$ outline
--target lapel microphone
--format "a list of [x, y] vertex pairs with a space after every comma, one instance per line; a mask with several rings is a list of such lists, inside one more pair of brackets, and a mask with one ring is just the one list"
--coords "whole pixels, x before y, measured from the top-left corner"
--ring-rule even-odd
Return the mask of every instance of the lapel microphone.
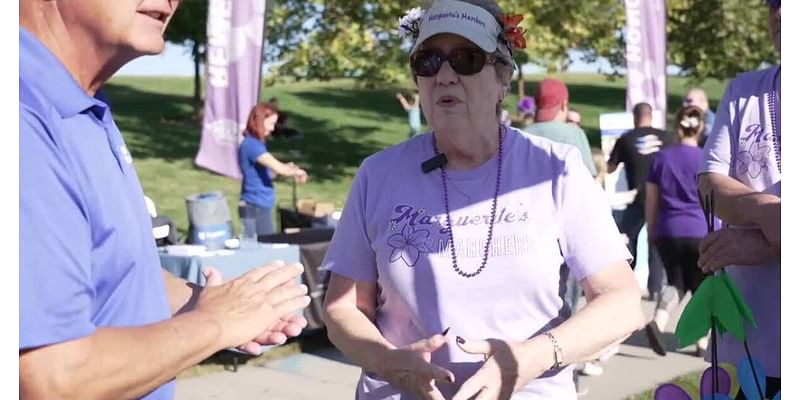
[[422, 163], [421, 162], [421, 166], [423, 173], [428, 173], [436, 169], [444, 166], [447, 162], [447, 158], [445, 154], [440, 153]]

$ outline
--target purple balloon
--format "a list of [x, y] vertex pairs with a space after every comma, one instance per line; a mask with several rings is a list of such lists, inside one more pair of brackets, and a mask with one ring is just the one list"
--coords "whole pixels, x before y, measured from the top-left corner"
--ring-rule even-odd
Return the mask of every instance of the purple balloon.
[[671, 383], [667, 383], [659, 386], [655, 391], [654, 396], [654, 400], [693, 400], [689, 394], [685, 390], [679, 386]]
[[[712, 395], [712, 386], [713, 382], [712, 373], [712, 367], [708, 367], [702, 375], [700, 383], [700, 396]], [[730, 393], [731, 385], [731, 378], [727, 370], [720, 367], [717, 368], [718, 374], [719, 390], [716, 392], [724, 394]]]

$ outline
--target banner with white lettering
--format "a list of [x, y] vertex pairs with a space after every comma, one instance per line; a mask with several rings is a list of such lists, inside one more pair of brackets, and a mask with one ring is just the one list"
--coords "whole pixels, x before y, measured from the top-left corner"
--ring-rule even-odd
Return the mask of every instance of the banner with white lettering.
[[197, 165], [227, 176], [240, 179], [241, 175], [238, 165], [238, 149], [250, 110], [256, 103], [259, 97], [262, 60], [262, 51], [265, 8], [266, 0], [209, 0], [209, 6], [207, 28], [207, 68], [206, 95], [200, 149], [194, 161]]
[[662, 119], [653, 118], [653, 125], [660, 128], [664, 128], [666, 123], [664, 118], [667, 112], [666, 79], [666, 23], [665, 0], [625, 0], [626, 16], [626, 59], [628, 83], [626, 101], [626, 110], [631, 111], [636, 104], [642, 102], [647, 102], [656, 110], [661, 111]]

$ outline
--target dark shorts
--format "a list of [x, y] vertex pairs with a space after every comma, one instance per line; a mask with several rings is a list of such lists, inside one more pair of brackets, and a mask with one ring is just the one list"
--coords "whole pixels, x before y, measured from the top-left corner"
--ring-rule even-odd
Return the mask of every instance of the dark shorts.
[[664, 237], [656, 239], [656, 245], [660, 256], [666, 271], [668, 284], [676, 288], [682, 294], [688, 291], [695, 293], [700, 284], [705, 277], [698, 266], [700, 238], [685, 237], [677, 238]]

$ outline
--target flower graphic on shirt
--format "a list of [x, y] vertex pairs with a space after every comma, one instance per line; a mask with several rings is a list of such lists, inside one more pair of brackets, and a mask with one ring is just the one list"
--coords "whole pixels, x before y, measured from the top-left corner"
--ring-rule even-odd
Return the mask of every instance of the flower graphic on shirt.
[[768, 155], [771, 149], [766, 143], [754, 141], [750, 144], [749, 149], [738, 152], [738, 157], [739, 163], [737, 172], [742, 176], [745, 172], [753, 179], [758, 177], [768, 166], [769, 160]]
[[393, 249], [389, 261], [394, 262], [401, 258], [405, 262], [408, 267], [413, 267], [419, 259], [421, 253], [428, 253], [429, 249], [426, 243], [430, 235], [429, 231], [424, 229], [416, 230], [409, 225], [405, 225], [400, 233], [396, 233], [388, 237], [387, 244]]

